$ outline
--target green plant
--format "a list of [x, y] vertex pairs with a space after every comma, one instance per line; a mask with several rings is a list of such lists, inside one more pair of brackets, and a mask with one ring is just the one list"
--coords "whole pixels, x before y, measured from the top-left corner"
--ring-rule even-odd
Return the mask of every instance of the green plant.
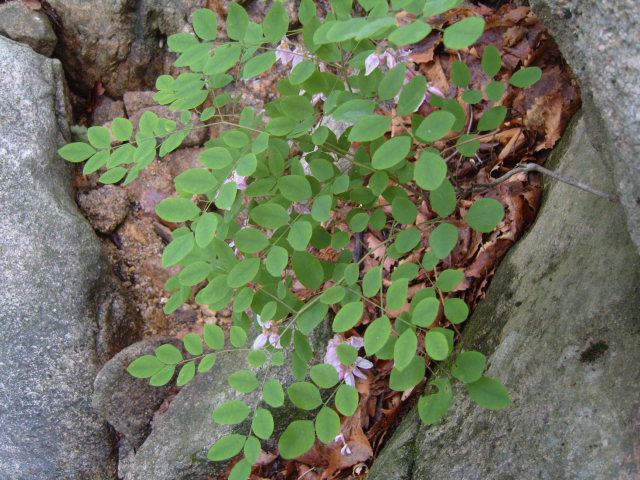
[[[289, 400], [300, 409], [317, 412], [314, 420], [295, 420], [278, 439], [280, 455], [293, 459], [309, 450], [317, 439], [327, 443], [340, 436], [340, 415], [353, 415], [359, 403], [354, 381], [374, 364], [360, 355], [361, 347], [369, 358], [394, 359], [389, 387], [400, 392], [417, 386], [425, 378], [425, 355], [435, 361], [446, 361], [455, 350], [453, 326], [466, 321], [470, 308], [452, 293], [465, 277], [462, 271], [440, 267], [458, 243], [459, 229], [450, 218], [459, 206], [456, 189], [448, 177], [448, 164], [434, 145], [446, 138], [462, 156], [474, 157], [484, 132], [492, 132], [504, 122], [507, 111], [503, 106], [492, 107], [476, 122], [456, 100], [447, 100], [413, 68], [405, 46], [422, 41], [433, 29], [427, 20], [461, 4], [462, 0], [385, 0], [359, 0], [359, 9], [365, 16], [353, 17], [351, 0], [331, 0], [332, 11], [322, 21], [312, 0], [302, 0], [298, 14], [303, 28], [289, 32], [289, 18], [283, 5], [275, 1], [262, 24], [253, 23], [240, 4], [230, 3], [226, 25], [229, 41], [218, 42], [217, 16], [206, 8], [193, 13], [194, 36], [185, 32], [168, 37], [169, 46], [180, 54], [175, 64], [193, 72], [157, 78], [155, 100], [182, 114], [182, 120], [188, 123], [194, 110], [205, 123], [230, 127], [208, 144], [200, 157], [202, 168], [188, 170], [174, 179], [178, 196], [159, 203], [156, 214], [169, 222], [184, 222], [162, 254], [163, 265], [184, 267], [164, 285], [172, 294], [164, 310], [169, 314], [191, 298], [197, 286], [196, 302], [217, 311], [232, 303], [234, 323], [229, 334], [232, 347], [243, 348], [253, 327], [259, 332], [247, 356], [248, 366], [281, 365], [289, 358], [297, 381], [286, 389]], [[193, 127], [176, 131], [176, 123], [147, 112], [142, 116], [137, 134], [129, 120], [116, 118], [111, 129], [92, 127], [87, 131], [90, 144], [72, 143], [59, 150], [62, 157], [73, 162], [85, 162], [85, 175], [107, 167], [99, 180], [104, 183], [132, 182], [148, 164], [178, 148]], [[213, 369], [218, 354], [224, 353], [225, 335], [219, 325], [205, 325], [204, 336], [189, 334], [183, 339], [188, 358], [170, 344], [131, 363], [129, 372], [158, 386], [170, 382], [179, 366], [177, 385], [185, 385], [197, 374]], [[466, 351], [458, 354], [448, 376], [433, 379], [417, 407], [424, 423], [437, 422], [452, 403], [451, 379], [460, 380], [476, 403], [491, 410], [509, 406], [509, 393], [499, 382], [484, 375], [486, 359], [480, 352]], [[274, 419], [268, 408], [251, 408], [243, 401], [230, 401], [213, 411], [214, 421], [233, 425], [251, 419], [251, 433], [224, 436], [208, 451], [210, 460], [226, 460], [244, 451], [245, 458], [232, 469], [231, 479], [247, 479], [264, 441], [274, 433]], [[280, 97], [267, 105], [262, 115], [247, 106], [237, 115], [222, 113], [238, 104], [239, 98], [224, 89], [235, 81], [258, 77], [278, 62], [294, 64], [289, 76], [278, 83]], [[229, 373], [229, 385], [246, 395], [260, 388], [265, 405], [278, 409], [286, 399], [279, 380], [259, 379], [251, 368]], [[480, 198], [468, 210], [463, 221], [478, 232], [492, 232], [504, 218], [504, 208], [496, 199]], [[449, 50], [470, 47], [483, 33], [484, 19], [470, 16], [443, 29], [443, 42]], [[331, 326], [336, 334], [329, 344], [324, 363], [307, 368], [314, 354], [308, 336], [327, 316], [331, 305], [338, 309]], [[408, 260], [395, 269], [386, 287], [381, 265], [360, 272], [366, 258], [383, 251], [380, 259], [407, 259], [427, 238], [429, 248], [420, 262]], [[357, 257], [346, 247], [366, 229], [385, 232], [385, 239]], [[506, 85], [494, 81], [483, 91], [467, 89], [462, 99], [470, 104], [502, 98]], [[500, 52], [489, 46], [482, 55], [483, 72], [490, 80], [502, 67]], [[515, 87], [529, 87], [541, 77], [540, 69], [535, 67], [520, 69], [509, 81]], [[414, 295], [408, 311], [398, 313], [407, 303], [409, 283], [422, 273], [433, 284]], [[466, 89], [472, 74], [462, 61], [453, 64], [451, 82]], [[388, 138], [393, 117], [411, 117], [401, 134]], [[294, 279], [312, 292], [304, 301], [293, 293]], [[305, 47], [292, 50], [286, 36], [302, 34]], [[366, 327], [361, 324], [367, 306], [378, 314]], [[415, 113], [426, 101], [435, 110], [426, 117]], [[431, 218], [418, 220], [418, 205], [432, 213]], [[396, 13], [408, 12], [410, 20], [398, 24]], [[332, 253], [331, 262], [318, 259], [318, 252]]]

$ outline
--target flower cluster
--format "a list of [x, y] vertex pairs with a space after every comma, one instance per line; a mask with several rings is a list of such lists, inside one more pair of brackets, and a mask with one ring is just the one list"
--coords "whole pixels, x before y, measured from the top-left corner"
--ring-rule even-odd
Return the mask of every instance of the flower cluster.
[[373, 52], [365, 59], [365, 75], [370, 75], [379, 65], [384, 63], [390, 69], [398, 65], [398, 63], [411, 61], [410, 52], [404, 49], [396, 50], [390, 49], [386, 49], [383, 53]]
[[265, 322], [261, 321], [260, 317], [261, 316], [257, 315], [257, 321], [262, 329], [262, 333], [257, 336], [253, 344], [253, 349], [261, 349], [269, 342], [271, 346], [277, 349], [281, 349], [282, 347], [280, 343], [279, 326], [275, 324], [271, 320]]
[[340, 442], [344, 443], [340, 451], [342, 455], [351, 455], [351, 450], [348, 445], [343, 434], [339, 434], [339, 435], [335, 437], [334, 441], [336, 442]]
[[372, 362], [361, 357], [357, 357], [355, 361], [352, 365], [344, 365], [340, 360], [338, 354], [338, 346], [342, 344], [349, 344], [358, 349], [364, 347], [364, 340], [360, 337], [350, 337], [348, 340], [337, 333], [328, 343], [325, 359], [325, 363], [332, 365], [338, 372], [340, 380], [344, 380], [347, 385], [355, 386], [355, 377], [366, 379], [366, 375], [359, 369], [369, 369], [373, 367]]

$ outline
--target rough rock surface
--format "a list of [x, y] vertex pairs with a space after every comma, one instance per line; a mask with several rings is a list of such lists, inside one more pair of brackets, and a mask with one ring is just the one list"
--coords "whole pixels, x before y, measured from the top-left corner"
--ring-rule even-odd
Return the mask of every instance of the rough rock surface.
[[116, 118], [125, 118], [125, 113], [124, 102], [120, 100], [113, 100], [108, 97], [103, 96], [99, 104], [95, 108], [92, 114], [92, 125], [100, 126], [112, 121]]
[[132, 376], [127, 372], [126, 367], [136, 359], [144, 355], [153, 354], [157, 346], [170, 343], [180, 348], [181, 342], [177, 339], [170, 337], [159, 337], [145, 339], [127, 347], [107, 362], [97, 375], [94, 384], [94, 392], [92, 402], [93, 408], [118, 432], [125, 436], [125, 440], [131, 448], [137, 448], [144, 440], [148, 434], [153, 415], [170, 392], [173, 386], [156, 387], [150, 386], [148, 379], [139, 379]]
[[[72, 86], [87, 97], [97, 82], [102, 82], [109, 96], [120, 99], [125, 92], [152, 88], [158, 75], [170, 72], [175, 55], [167, 47], [166, 38], [175, 33], [192, 31], [190, 20], [194, 10], [210, 6], [215, 9], [219, 17], [220, 38], [223, 38], [224, 16], [229, 0], [210, 1], [205, 0], [94, 0], [90, 2], [83, 0], [48, 0], [60, 22], [59, 44], [57, 51], [71, 77]], [[248, 0], [241, 2], [247, 10], [252, 21], [259, 22], [263, 19], [270, 1]], [[294, 24], [297, 18], [297, 2], [284, 2]], [[322, 12], [325, 2], [318, 2]]]
[[57, 38], [49, 20], [44, 12], [34, 10], [28, 7], [21, 1], [15, 1], [0, 5], [0, 34], [21, 43], [25, 43], [31, 47], [37, 52], [46, 56], [51, 56], [55, 48], [57, 42]]
[[87, 95], [97, 82], [102, 82], [111, 98], [121, 98], [124, 92], [152, 87], [157, 76], [166, 69], [165, 62], [173, 57], [166, 45], [166, 36], [187, 30], [192, 10], [206, 6], [206, 0], [177, 0], [170, 2], [163, 0], [98, 0], [90, 2], [83, 0], [50, 0], [49, 3], [60, 20], [60, 40], [57, 51], [71, 77], [73, 86], [82, 94]]
[[[129, 201], [125, 191], [113, 185], [105, 185], [97, 189], [86, 192], [83, 192], [78, 195], [78, 202], [93, 228], [102, 233], [107, 234], [112, 233], [124, 220], [129, 212]], [[108, 204], [108, 208], [104, 207]]]
[[[221, 437], [233, 432], [246, 433], [249, 426], [248, 422], [238, 425], [221, 425], [214, 422], [211, 415], [217, 406], [231, 400], [244, 400], [251, 408], [259, 401], [259, 393], [241, 394], [229, 387], [226, 379], [229, 374], [243, 368], [248, 368], [245, 350], [220, 354], [214, 369], [204, 374], [198, 374], [194, 380], [185, 386], [172, 402], [166, 412], [154, 420], [153, 430], [136, 453], [121, 464], [124, 480], [200, 480], [223, 473], [228, 462], [212, 462], [207, 459], [207, 450]], [[272, 409], [276, 429], [274, 434], [267, 444], [267, 449], [274, 451], [275, 441], [290, 422], [300, 417], [304, 412], [294, 407], [287, 401], [283, 407]], [[281, 367], [271, 367], [267, 373], [269, 379], [278, 378], [284, 388], [296, 381], [291, 372], [291, 367], [288, 363]], [[318, 327], [311, 341], [325, 346], [330, 336], [329, 326]], [[266, 366], [255, 373], [261, 379]], [[323, 351], [320, 347], [314, 351]]]
[[0, 299], [0, 434], [0, 478], [11, 480], [81, 480], [114, 480], [116, 472], [112, 430], [91, 409], [93, 382], [100, 365], [134, 338], [123, 300], [114, 287], [95, 235], [76, 207], [71, 190], [70, 168], [55, 153], [69, 135], [65, 104], [62, 69], [60, 63], [37, 54], [28, 47], [0, 37], [0, 206]]
[[640, 95], [640, 3], [636, 0], [617, 0], [604, 2], [599, 0], [530, 0], [531, 7], [554, 36], [566, 60], [578, 78], [581, 88], [586, 120], [591, 141], [614, 174], [614, 181], [625, 210], [631, 236], [640, 251], [640, 135]]
[[[488, 375], [505, 382], [514, 402], [506, 411], [490, 412], [475, 405], [461, 387], [456, 390], [452, 409], [442, 422], [430, 427], [420, 425], [415, 410], [405, 419], [374, 465], [368, 480], [446, 478], [452, 480], [530, 479], [557, 480], [631, 480], [639, 477], [637, 454], [640, 444], [637, 419], [640, 406], [640, 294], [640, 259], [627, 231], [622, 207], [563, 184], [551, 182], [544, 205], [531, 231], [510, 251], [493, 280], [486, 299], [480, 304], [465, 331], [465, 344], [490, 356]], [[613, 188], [613, 183], [581, 119], [564, 139], [553, 159], [561, 173], [579, 178], [605, 191]]]

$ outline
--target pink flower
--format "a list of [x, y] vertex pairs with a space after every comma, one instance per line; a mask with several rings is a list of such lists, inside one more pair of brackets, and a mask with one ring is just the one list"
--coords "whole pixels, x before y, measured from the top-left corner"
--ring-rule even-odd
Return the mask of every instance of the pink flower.
[[290, 49], [288, 43], [282, 40], [278, 46], [275, 53], [276, 55], [276, 60], [281, 62], [284, 66], [289, 63], [293, 60], [293, 53]]
[[431, 96], [432, 93], [442, 97], [446, 96], [444, 94], [438, 87], [430, 85], [427, 89], [427, 93], [425, 94], [426, 100], [430, 100]]
[[341, 454], [344, 455], [349, 455], [352, 453], [347, 443], [343, 434], [339, 434], [339, 435], [335, 437], [334, 441], [337, 442], [341, 442], [343, 443], [343, 447], [341, 449]]
[[398, 63], [396, 56], [387, 50], [381, 56], [385, 58], [387, 66], [390, 69], [395, 67]]
[[375, 52], [373, 52], [366, 58], [365, 63], [365, 76], [367, 76], [371, 74], [378, 66], [380, 64], [380, 60], [379, 55]]
[[276, 52], [276, 60], [281, 62], [283, 66], [291, 63], [292, 67], [294, 67], [304, 59], [307, 53], [305, 49], [300, 46], [296, 46], [292, 52], [289, 45], [289, 44], [286, 40], [282, 40], [277, 47]]
[[294, 67], [305, 59], [306, 54], [306, 50], [303, 48], [299, 46], [297, 46], [292, 53], [293, 57], [291, 61], [292, 63], [292, 67]]
[[223, 184], [226, 184], [231, 182], [235, 182], [239, 190], [246, 190], [247, 186], [246, 179], [247, 177], [240, 176], [237, 172], [237, 171], [234, 170], [231, 176], [224, 181]]
[[253, 344], [253, 349], [261, 349], [267, 344], [267, 340], [275, 349], [281, 349], [282, 347], [280, 343], [280, 336], [278, 333], [278, 326], [274, 325], [273, 321], [262, 322], [259, 315], [257, 317], [258, 324], [262, 327], [262, 333], [257, 336]]
[[327, 100], [327, 97], [321, 92], [319, 93], [317, 93], [312, 96], [312, 105], [316, 106], [315, 105], [320, 101], [324, 101], [323, 102]]
[[389, 69], [393, 68], [402, 62], [410, 62], [410, 51], [402, 49], [398, 50], [388, 49], [380, 54], [376, 52], [371, 53], [365, 60], [365, 75], [369, 76], [383, 61]]
[[337, 349], [340, 344], [349, 344], [358, 349], [364, 347], [364, 340], [360, 337], [352, 337], [347, 340], [337, 333], [329, 342], [327, 347], [327, 351], [325, 355], [325, 363], [332, 365], [338, 371], [340, 381], [344, 379], [346, 384], [355, 387], [356, 382], [355, 377], [366, 379], [366, 375], [359, 369], [369, 369], [373, 367], [372, 362], [361, 357], [357, 357], [355, 361], [352, 365], [343, 365], [339, 358]]

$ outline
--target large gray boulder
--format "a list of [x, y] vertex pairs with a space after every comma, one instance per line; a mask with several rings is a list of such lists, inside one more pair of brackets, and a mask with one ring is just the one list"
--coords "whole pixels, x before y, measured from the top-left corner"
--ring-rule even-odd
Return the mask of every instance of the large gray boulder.
[[113, 432], [91, 409], [91, 397], [94, 379], [100, 364], [133, 339], [134, 332], [124, 303], [112, 281], [94, 233], [73, 202], [69, 167], [55, 152], [69, 136], [66, 112], [62, 69], [60, 63], [37, 54], [28, 47], [0, 37], [0, 301], [0, 478], [10, 480], [113, 480], [117, 474]]
[[558, 43], [564, 57], [575, 73], [581, 86], [586, 120], [590, 139], [607, 166], [613, 173], [614, 182], [621, 200], [625, 208], [631, 237], [640, 250], [640, 134], [640, 40], [640, 3], [636, 0], [530, 0], [531, 7], [547, 27]]
[[[502, 381], [510, 391], [514, 403], [504, 411], [486, 411], [472, 402], [462, 387], [456, 389], [452, 408], [442, 422], [429, 427], [420, 424], [415, 409], [403, 422], [376, 461], [367, 480], [419, 480], [438, 477], [453, 480], [529, 479], [560, 480], [629, 480], [638, 478], [638, 444], [637, 417], [640, 406], [640, 259], [626, 229], [623, 207], [557, 182], [548, 183], [546, 200], [531, 231], [513, 248], [499, 268], [485, 298], [465, 328], [465, 346], [489, 355], [488, 375]], [[602, 162], [583, 121], [578, 120], [572, 133], [567, 133], [551, 162], [561, 173], [577, 177], [607, 192], [613, 188], [610, 171]]]

